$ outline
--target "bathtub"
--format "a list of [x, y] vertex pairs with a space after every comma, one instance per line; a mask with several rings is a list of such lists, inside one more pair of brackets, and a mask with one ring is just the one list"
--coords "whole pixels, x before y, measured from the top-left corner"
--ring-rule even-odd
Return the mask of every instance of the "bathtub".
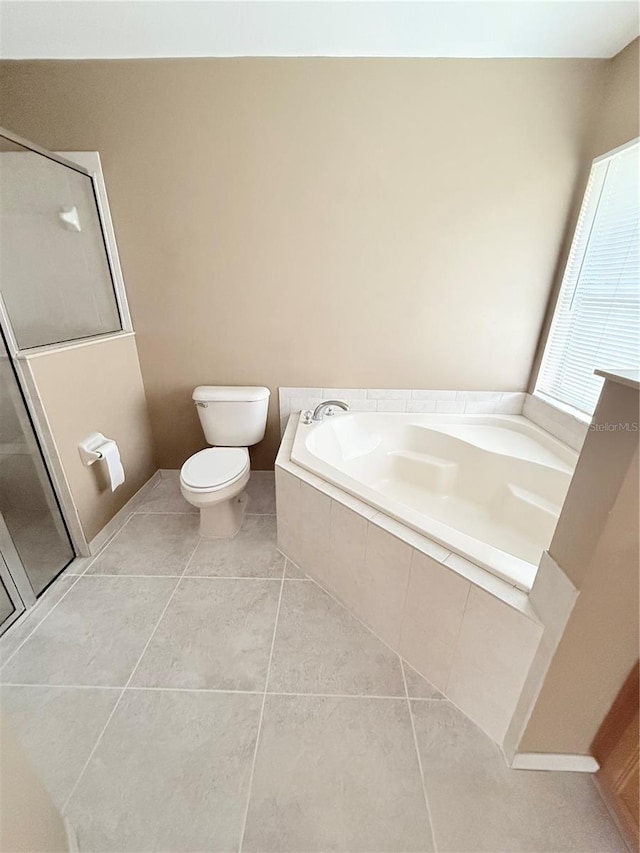
[[291, 461], [513, 585], [528, 591], [533, 583], [542, 552], [548, 548], [579, 454], [522, 416], [377, 413], [339, 413], [307, 426], [300, 418], [293, 441]]

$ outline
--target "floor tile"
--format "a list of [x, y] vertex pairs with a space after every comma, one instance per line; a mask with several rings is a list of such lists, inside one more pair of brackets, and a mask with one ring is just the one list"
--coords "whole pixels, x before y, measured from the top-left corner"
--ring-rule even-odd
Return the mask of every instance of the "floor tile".
[[412, 707], [437, 849], [443, 853], [465, 853], [504, 853], [554, 851], [574, 851], [578, 853], [616, 851], [624, 852], [625, 848], [589, 775], [577, 773], [550, 773], [512, 770], [507, 767], [498, 747], [449, 702], [426, 702], [414, 701]]
[[379, 640], [344, 608], [313, 582], [285, 580], [271, 666], [268, 689], [273, 692], [350, 694], [358, 695], [404, 696], [404, 685], [398, 656]]
[[186, 501], [180, 492], [179, 472], [174, 476], [162, 476], [158, 483], [138, 507], [136, 512], [145, 513], [152, 513], [156, 512], [165, 513], [199, 513], [198, 509]]
[[201, 688], [231, 690], [264, 690], [281, 583], [274, 580], [244, 580], [183, 578], [132, 680], [133, 685], [151, 687]]
[[140, 853], [147, 851], [235, 851], [239, 848], [262, 697], [252, 695], [162, 691], [126, 691], [67, 809], [67, 814], [77, 833], [81, 850]]
[[57, 579], [41, 596], [34, 607], [26, 613], [0, 637], [0, 666], [2, 666], [36, 627], [50, 612], [58, 603], [73, 585], [78, 577], [66, 574]]
[[407, 693], [410, 698], [443, 700], [445, 697], [434, 685], [418, 673], [407, 663], [403, 662], [404, 673], [407, 687]]
[[274, 471], [252, 471], [250, 475], [250, 479], [246, 489], [249, 498], [247, 512], [254, 514], [275, 514], [276, 510], [275, 487], [275, 478]]
[[310, 580], [292, 561], [287, 559], [285, 569], [285, 578], [291, 579]]
[[108, 545], [88, 570], [87, 574], [148, 575], [181, 575], [198, 541], [199, 516], [191, 514], [140, 514], [134, 516]]
[[192, 575], [219, 577], [248, 577], [281, 578], [286, 557], [276, 549], [276, 522], [275, 515], [264, 515], [246, 515], [243, 520], [241, 529], [235, 537], [229, 539], [209, 540], [201, 540], [188, 567], [187, 574]]
[[401, 699], [388, 699], [267, 695], [243, 848], [248, 851], [291, 853], [319, 851], [344, 851], [350, 853], [392, 853], [433, 850], [407, 704]]
[[62, 809], [121, 693], [120, 689], [94, 688], [75, 688], [55, 686], [41, 686], [19, 687], [3, 686], [0, 692], [1, 711], [9, 720], [20, 741], [31, 764], [43, 781], [58, 809]]
[[83, 576], [1, 671], [2, 681], [15, 683], [114, 686], [124, 686], [177, 582], [169, 578], [92, 577]]

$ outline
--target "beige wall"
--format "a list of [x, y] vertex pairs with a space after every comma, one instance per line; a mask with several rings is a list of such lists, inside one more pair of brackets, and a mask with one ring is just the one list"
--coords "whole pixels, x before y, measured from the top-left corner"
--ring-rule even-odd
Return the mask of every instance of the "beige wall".
[[607, 382], [594, 417], [594, 425], [628, 423], [632, 430], [589, 431], [549, 552], [579, 590], [579, 595], [546, 677], [519, 747], [519, 751], [589, 754], [591, 743], [601, 723], [638, 656], [639, 619], [638, 614], [640, 554], [638, 538], [639, 499], [638, 412], [638, 390]]
[[[31, 358], [29, 363], [38, 393], [41, 399], [85, 536], [89, 542], [148, 479], [156, 469], [153, 456], [152, 440], [143, 385], [134, 336], [130, 335]], [[104, 466], [98, 463], [86, 468], [79, 457], [78, 443], [94, 430], [118, 442], [126, 477], [125, 483], [112, 493], [106, 479]]]
[[5, 853], [61, 853], [69, 849], [64, 824], [48, 793], [29, 763], [11, 727], [0, 715], [0, 852]]
[[270, 466], [278, 437], [276, 389], [279, 385], [442, 388], [519, 390], [526, 386], [565, 223], [582, 160], [585, 134], [609, 66], [602, 60], [424, 60], [216, 59], [202, 60], [51, 62], [6, 62], [1, 65], [3, 125], [54, 150], [99, 150], [101, 156], [134, 321], [160, 467], [177, 467], [204, 442], [189, 393], [198, 383], [267, 384], [273, 392], [267, 440], [254, 453], [254, 467]]
[[640, 39], [635, 39], [628, 47], [606, 64], [605, 89], [601, 108], [595, 112], [592, 129], [589, 140], [589, 152], [592, 158], [602, 154], [638, 136], [640, 107], [639, 88], [640, 66]]

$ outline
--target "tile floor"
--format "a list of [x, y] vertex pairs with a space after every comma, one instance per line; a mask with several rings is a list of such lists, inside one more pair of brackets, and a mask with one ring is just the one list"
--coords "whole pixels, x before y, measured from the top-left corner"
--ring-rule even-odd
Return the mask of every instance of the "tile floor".
[[36, 608], [2, 639], [2, 705], [55, 801], [75, 826], [81, 851], [242, 851], [385, 853], [417, 851], [536, 851], [622, 851], [626, 849], [589, 775], [507, 770], [499, 749], [434, 688], [276, 550], [273, 475], [257, 471], [249, 484], [249, 505], [242, 531], [233, 541], [199, 541], [196, 515], [180, 496], [175, 476], [167, 475], [80, 578], [67, 572], [45, 595]]

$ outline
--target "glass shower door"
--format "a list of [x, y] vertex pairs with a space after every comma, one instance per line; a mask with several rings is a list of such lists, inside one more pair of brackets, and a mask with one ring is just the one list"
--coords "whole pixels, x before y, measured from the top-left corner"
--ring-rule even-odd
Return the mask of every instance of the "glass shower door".
[[[69, 563], [75, 555], [36, 437], [4, 340], [0, 335], [0, 554], [7, 566], [23, 601], [28, 605]], [[0, 594], [0, 613], [9, 612], [11, 597], [4, 584]], [[24, 573], [28, 580], [28, 587], [24, 581]]]
[[0, 553], [0, 634], [25, 610], [25, 606], [16, 587], [6, 564]]
[[25, 609], [25, 605], [15, 585], [5, 562], [0, 553], [0, 634], [14, 622], [21, 614]]

